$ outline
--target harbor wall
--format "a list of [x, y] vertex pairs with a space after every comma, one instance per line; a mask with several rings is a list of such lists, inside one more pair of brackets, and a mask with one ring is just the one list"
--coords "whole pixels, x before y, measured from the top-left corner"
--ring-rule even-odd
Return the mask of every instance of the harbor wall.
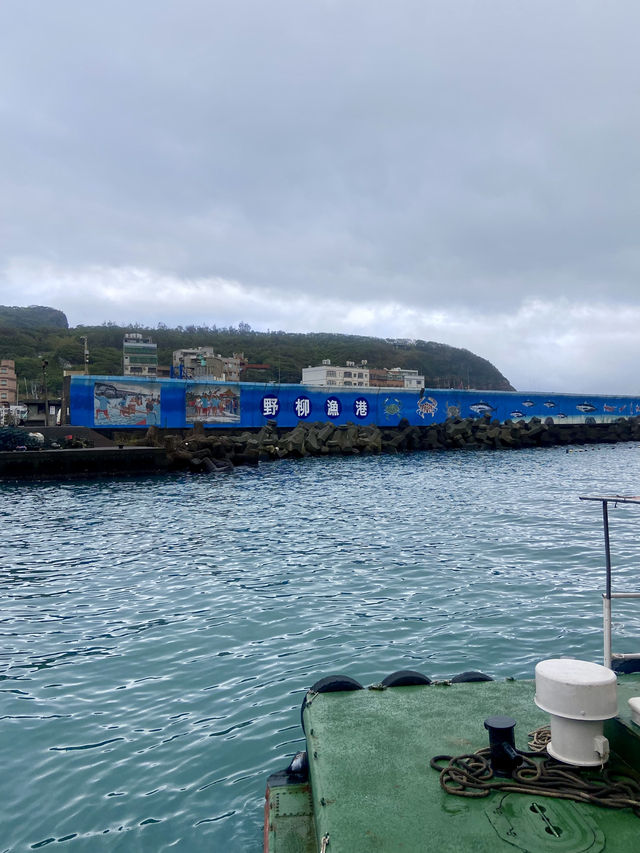
[[208, 380], [189, 380], [112, 376], [72, 376], [69, 388], [69, 421], [71, 425], [103, 429], [144, 430], [151, 426], [167, 429], [185, 429], [201, 423], [205, 430], [260, 428], [272, 420], [281, 428], [293, 428], [299, 423], [327, 422], [339, 426], [351, 423], [366, 425], [374, 424], [381, 428], [398, 426], [401, 421], [420, 427], [443, 423], [452, 419], [468, 419], [480, 421], [487, 416], [500, 422], [546, 420], [565, 425], [615, 422], [619, 418], [640, 415], [640, 397], [603, 395], [556, 394], [440, 389], [413, 390], [381, 387], [337, 388], [283, 384], [235, 383]]
[[454, 418], [427, 426], [413, 426], [405, 419], [392, 428], [350, 423], [336, 425], [330, 422], [300, 422], [293, 428], [281, 427], [272, 419], [258, 429], [208, 431], [198, 422], [189, 430], [165, 430], [151, 425], [144, 433], [115, 432], [113, 442], [103, 433], [91, 432], [85, 428], [66, 427], [67, 434], [62, 437], [60, 428], [45, 429], [47, 445], [39, 449], [17, 449], [0, 452], [0, 478], [74, 477], [143, 474], [185, 470], [210, 474], [228, 471], [239, 465], [255, 465], [273, 460], [333, 455], [390, 454], [420, 451], [490, 450], [516, 450], [522, 448], [567, 446], [567, 452], [580, 450], [582, 445], [640, 441], [640, 415], [604, 423], [554, 424], [549, 417], [546, 423], [534, 417], [529, 420], [500, 422], [485, 415], [481, 418]]

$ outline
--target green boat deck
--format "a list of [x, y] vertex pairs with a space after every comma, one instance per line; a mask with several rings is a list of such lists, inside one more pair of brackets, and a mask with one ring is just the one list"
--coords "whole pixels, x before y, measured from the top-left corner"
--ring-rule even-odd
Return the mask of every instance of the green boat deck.
[[[458, 755], [475, 751], [489, 745], [483, 720], [499, 713], [516, 719], [516, 748], [527, 750], [528, 732], [548, 723], [548, 716], [534, 705], [535, 682], [509, 680], [500, 682], [441, 684], [310, 694], [304, 716], [309, 762], [309, 784], [287, 784], [283, 773], [270, 777], [267, 793], [264, 849], [270, 853], [352, 853], [416, 851], [494, 853], [515, 851], [573, 853], [628, 853], [640, 849], [640, 819], [628, 809], [617, 810], [546, 797], [497, 792], [478, 800], [445, 794], [439, 783], [439, 774], [428, 766], [431, 757], [441, 754]], [[621, 675], [618, 680], [619, 717], [604, 725], [612, 750], [609, 768], [625, 760], [624, 769], [640, 772], [640, 728], [631, 723], [627, 698], [640, 695], [640, 675]]]

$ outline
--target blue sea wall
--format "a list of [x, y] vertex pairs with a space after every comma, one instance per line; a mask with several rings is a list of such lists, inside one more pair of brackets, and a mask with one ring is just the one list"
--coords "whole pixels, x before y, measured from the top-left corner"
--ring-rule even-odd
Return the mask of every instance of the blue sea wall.
[[428, 426], [454, 417], [479, 419], [487, 415], [502, 422], [552, 418], [556, 424], [603, 423], [640, 414], [640, 397], [438, 389], [425, 389], [421, 392], [396, 388], [369, 387], [348, 389], [285, 384], [237, 383], [201, 380], [162, 379], [122, 376], [72, 376], [70, 382], [70, 425], [99, 428], [144, 429], [153, 426], [184, 429], [201, 422], [206, 429], [259, 428], [269, 421], [275, 421], [279, 427], [293, 427], [301, 421], [313, 422], [322, 421], [339, 425], [351, 422], [391, 427], [406, 419], [412, 426]]

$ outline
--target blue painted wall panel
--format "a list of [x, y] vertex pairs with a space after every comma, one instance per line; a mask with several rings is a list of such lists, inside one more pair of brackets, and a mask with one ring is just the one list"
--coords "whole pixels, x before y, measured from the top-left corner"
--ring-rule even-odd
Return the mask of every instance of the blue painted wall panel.
[[404, 417], [410, 424], [423, 426], [443, 421], [452, 416], [481, 418], [485, 413], [501, 421], [553, 417], [556, 423], [580, 423], [591, 417], [597, 422], [611, 421], [618, 417], [640, 414], [640, 398], [593, 395], [554, 394], [426, 389], [423, 393], [396, 388], [332, 389], [298, 385], [275, 385], [158, 379], [112, 376], [73, 376], [71, 380], [70, 402], [71, 424], [122, 429], [147, 428], [150, 424], [168, 428], [186, 428], [201, 420], [206, 428], [259, 427], [273, 419], [282, 427], [293, 427], [300, 421], [330, 421], [338, 425], [349, 422], [394, 427]]

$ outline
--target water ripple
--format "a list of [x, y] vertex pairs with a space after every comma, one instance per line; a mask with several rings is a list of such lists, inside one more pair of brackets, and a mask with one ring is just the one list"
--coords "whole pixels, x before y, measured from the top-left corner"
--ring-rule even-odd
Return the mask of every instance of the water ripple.
[[[300, 748], [299, 708], [306, 688], [319, 677], [339, 670], [370, 684], [399, 668], [418, 669], [436, 679], [477, 668], [498, 676], [531, 677], [538, 659], [561, 654], [597, 659], [601, 656], [600, 606], [604, 561], [599, 506], [579, 503], [578, 494], [635, 491], [636, 445], [620, 445], [569, 455], [563, 449], [286, 461], [214, 479], [179, 475], [130, 481], [1, 485], [4, 558], [0, 572], [0, 723], [4, 762], [0, 793], [4, 808], [3, 851], [10, 853], [64, 842], [73, 853], [109, 851], [260, 851], [264, 781]], [[637, 508], [619, 507], [611, 512], [616, 587], [633, 588], [639, 556]], [[616, 641], [621, 651], [632, 651], [640, 624], [632, 603], [615, 606]]]

